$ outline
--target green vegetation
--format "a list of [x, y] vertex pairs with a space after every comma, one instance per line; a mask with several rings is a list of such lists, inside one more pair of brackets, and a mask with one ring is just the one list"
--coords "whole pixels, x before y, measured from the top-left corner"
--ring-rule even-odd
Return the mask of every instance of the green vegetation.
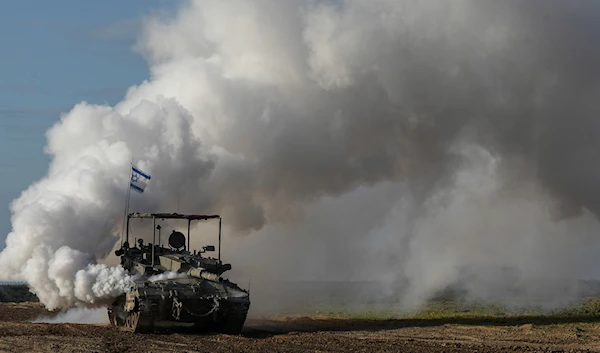
[[475, 325], [521, 325], [528, 324], [544, 326], [545, 329], [562, 328], [570, 325], [574, 331], [582, 331], [589, 325], [600, 321], [600, 297], [581, 300], [578, 304], [568, 307], [552, 311], [545, 311], [533, 308], [523, 309], [508, 308], [500, 305], [467, 304], [451, 300], [431, 302], [427, 307], [419, 311], [410, 313], [402, 310], [400, 306], [378, 304], [358, 306], [345, 306], [317, 305], [288, 312], [283, 314], [287, 316], [309, 316], [315, 318], [395, 321], [418, 325], [435, 325], [452, 324]]
[[29, 291], [28, 285], [0, 285], [0, 302], [35, 302], [39, 301], [37, 297]]

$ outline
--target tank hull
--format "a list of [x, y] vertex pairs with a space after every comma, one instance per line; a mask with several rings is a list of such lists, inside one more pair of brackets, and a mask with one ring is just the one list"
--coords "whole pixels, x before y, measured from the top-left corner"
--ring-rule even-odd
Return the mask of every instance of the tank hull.
[[232, 283], [227, 281], [214, 281], [196, 278], [184, 278], [186, 279], [154, 281], [140, 280], [134, 282], [130, 291], [116, 299], [108, 309], [108, 314], [111, 324], [125, 330], [140, 333], [151, 331], [155, 326], [167, 326], [181, 324], [193, 324], [199, 330], [236, 334], [240, 333], [244, 325], [250, 304], [249, 294]]

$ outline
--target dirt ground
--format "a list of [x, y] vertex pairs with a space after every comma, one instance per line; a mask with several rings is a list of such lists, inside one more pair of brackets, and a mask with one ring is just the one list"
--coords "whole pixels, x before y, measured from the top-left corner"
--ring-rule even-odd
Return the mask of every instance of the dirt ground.
[[27, 322], [47, 313], [39, 303], [0, 303], [0, 352], [309, 352], [516, 352], [579, 352], [600, 351], [600, 321], [589, 317], [575, 317], [563, 318], [537, 317], [515, 320], [445, 319], [368, 320], [323, 318], [315, 317], [259, 319], [249, 320], [242, 335], [232, 336], [217, 334], [195, 334], [184, 329], [172, 330], [163, 329], [151, 334], [135, 335], [104, 325], [31, 323]]

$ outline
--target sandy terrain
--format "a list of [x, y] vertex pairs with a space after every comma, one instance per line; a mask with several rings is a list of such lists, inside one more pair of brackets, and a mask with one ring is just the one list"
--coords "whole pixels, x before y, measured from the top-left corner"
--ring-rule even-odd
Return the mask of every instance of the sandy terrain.
[[230, 336], [218, 334], [195, 334], [185, 329], [173, 330], [163, 329], [152, 334], [138, 335], [127, 333], [105, 325], [61, 324], [32, 323], [28, 321], [47, 313], [39, 303], [0, 303], [0, 352], [238, 352], [375, 352], [505, 352], [524, 351], [557, 352], [600, 351], [600, 323], [588, 317], [554, 318], [539, 317], [526, 320], [487, 321], [479, 319], [383, 320], [359, 320], [320, 318], [285, 318], [248, 320], [244, 334], [237, 336]]

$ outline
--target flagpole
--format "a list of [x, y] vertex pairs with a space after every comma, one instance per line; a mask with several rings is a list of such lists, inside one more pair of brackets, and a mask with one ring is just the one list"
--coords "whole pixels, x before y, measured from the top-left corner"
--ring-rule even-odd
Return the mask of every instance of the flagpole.
[[121, 246], [123, 246], [123, 241], [125, 234], [125, 229], [127, 220], [129, 204], [131, 187], [131, 182], [133, 170], [133, 158], [131, 164], [130, 162], [129, 171], [129, 176], [127, 186], [127, 194], [125, 206], [123, 224], [122, 229], [121, 242]]

